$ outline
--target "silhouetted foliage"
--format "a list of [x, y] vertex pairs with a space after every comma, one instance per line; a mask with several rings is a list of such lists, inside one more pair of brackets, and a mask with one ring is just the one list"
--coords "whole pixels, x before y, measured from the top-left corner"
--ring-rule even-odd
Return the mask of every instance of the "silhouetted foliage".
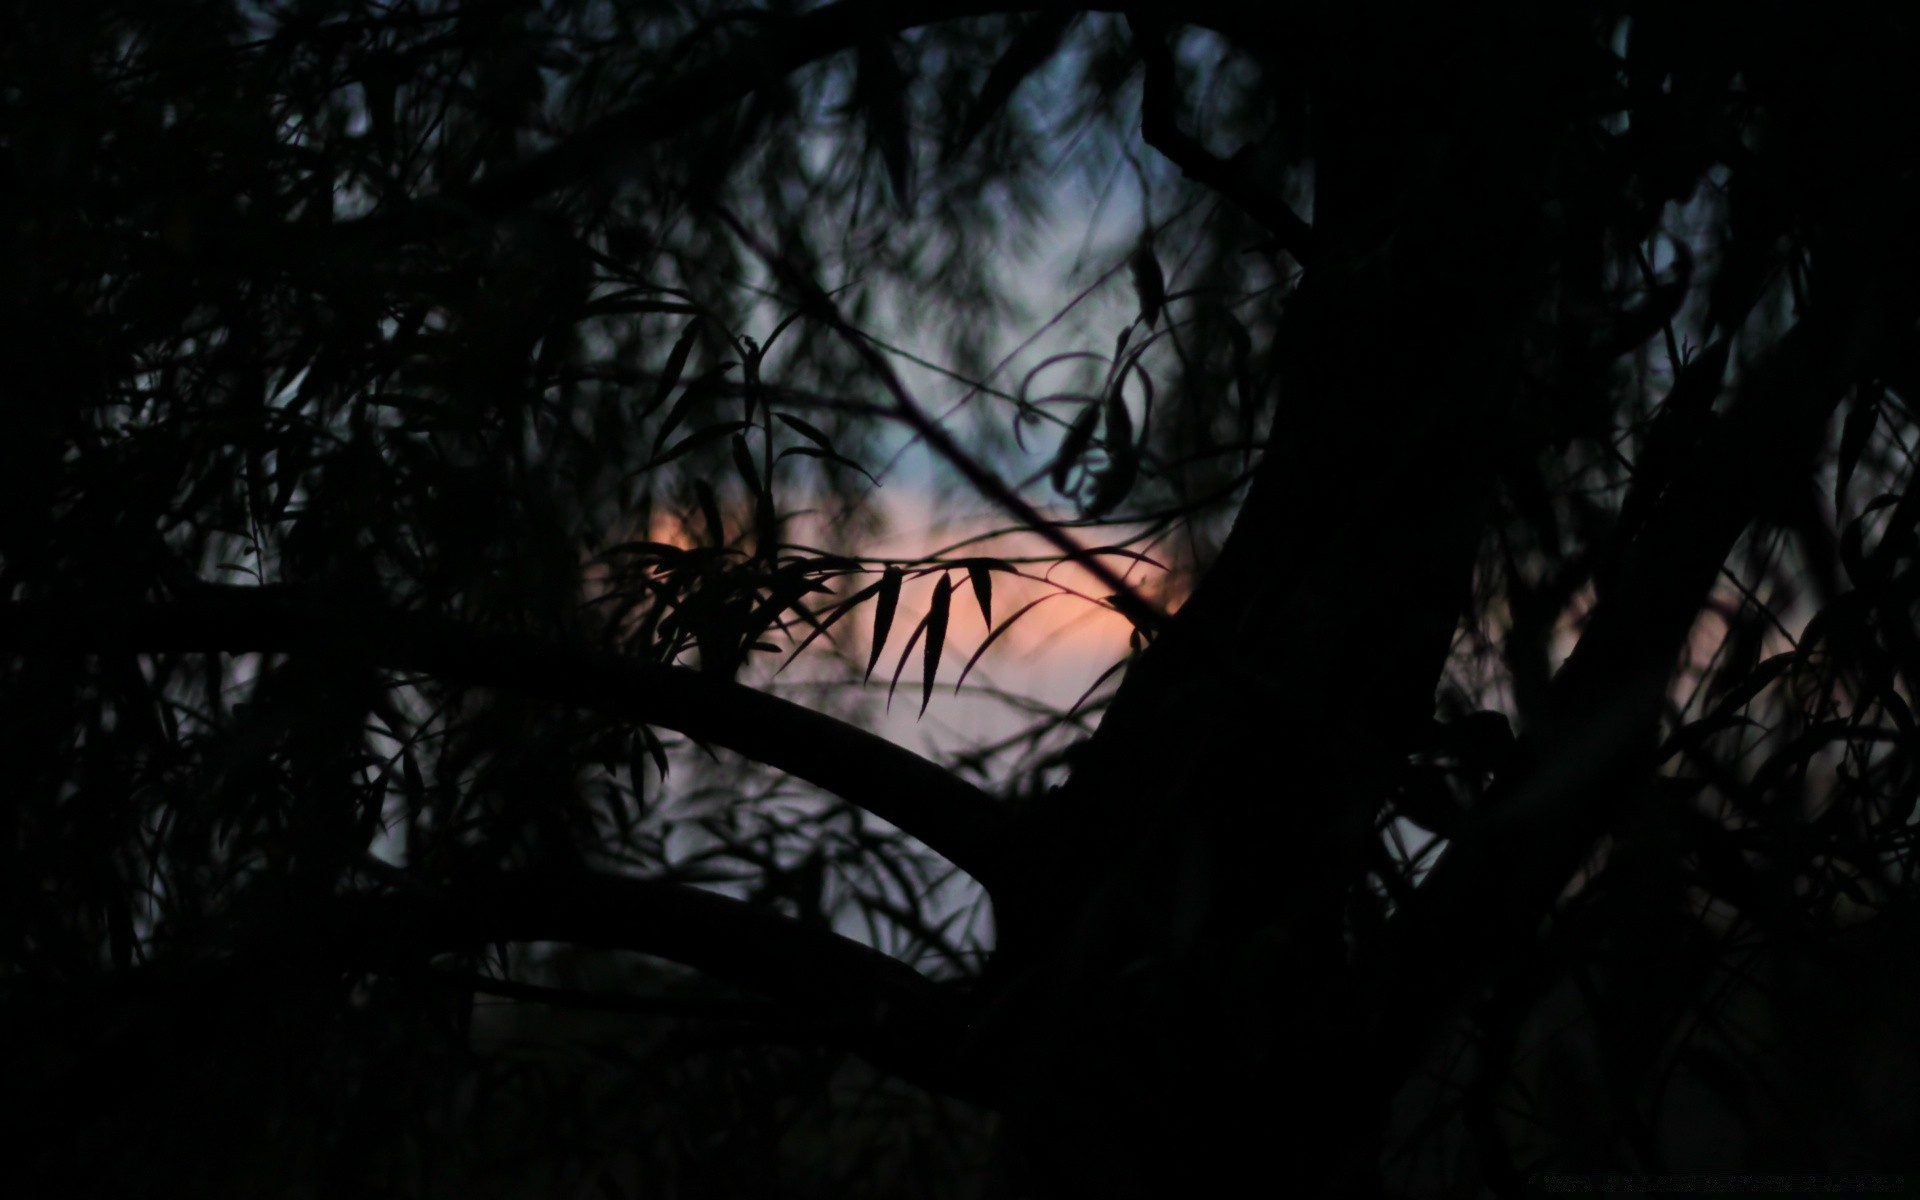
[[[15, 1181], [30, 1194], [1082, 1196], [1518, 1194], [1540, 1172], [1862, 1173], [1920, 1168], [1916, 874], [1920, 339], [1920, 31], [1897, 4], [1144, 2], [1125, 9], [977, 0], [146, 0], [9, 6], [0, 58], [0, 988]], [[1131, 651], [1067, 709], [981, 685], [1008, 631], [1056, 600], [1131, 629]], [[940, 716], [944, 681], [1019, 715], [1017, 731], [925, 758], [873, 732], [882, 701]], [[879, 554], [888, 485], [998, 520], [907, 556]], [[1036, 248], [1085, 236], [1079, 276], [1055, 276]], [[1048, 324], [1024, 310], [1060, 285], [1086, 289]]]

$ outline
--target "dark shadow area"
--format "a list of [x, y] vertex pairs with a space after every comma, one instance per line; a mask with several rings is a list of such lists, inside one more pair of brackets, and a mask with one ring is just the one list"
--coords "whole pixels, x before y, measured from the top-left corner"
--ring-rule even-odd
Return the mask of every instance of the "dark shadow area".
[[[1920, 1182], [1920, 881], [1915, 878], [1920, 446], [1920, 28], [1895, 4], [1622, 2], [1016, 4], [969, 0], [145, 0], [6, 6], [0, 80], [0, 1084], [17, 1138], [4, 1166], [14, 1195], [803, 1197], [1516, 1196], [1574, 1190], [1902, 1193]], [[1129, 652], [1064, 710], [982, 682], [1043, 600], [1118, 630]], [[883, 709], [936, 714], [958, 694], [1013, 714], [956, 753], [924, 755], [876, 734]], [[966, 531], [902, 553], [888, 531], [912, 510]]]

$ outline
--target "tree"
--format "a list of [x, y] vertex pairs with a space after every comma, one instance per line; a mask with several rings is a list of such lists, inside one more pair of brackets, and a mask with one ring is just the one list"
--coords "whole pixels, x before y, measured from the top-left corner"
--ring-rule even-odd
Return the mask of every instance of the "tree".
[[[169, 0], [164, 4], [15, 7], [5, 41], [0, 546], [6, 773], [1, 989], [22, 1175], [38, 1190], [434, 1191], [595, 1186], [667, 1194], [1206, 1195], [1262, 1177], [1301, 1194], [1516, 1193], [1533, 1171], [1855, 1171], [1913, 1166], [1915, 678], [1916, 117], [1913, 22], [1890, 5], [1209, 3], [772, 2]], [[1079, 599], [1129, 621], [1135, 652], [1078, 712], [1041, 713], [1023, 736], [936, 763], [871, 733], [856, 705], [786, 699], [765, 664], [790, 654], [849, 683], [921, 663], [924, 709], [959, 657], [951, 622], [970, 600], [1003, 632], [1010, 590], [1046, 568], [958, 546], [909, 560], [864, 553], [878, 459], [906, 439], [1101, 589]], [[1131, 258], [1139, 318], [1015, 386], [992, 367], [1014, 304], [990, 252], [1038, 229], [1049, 168], [1128, 172], [1149, 201]], [[936, 336], [969, 408], [936, 415], [899, 340]], [[992, 935], [966, 933], [956, 886], [990, 906]], [[1155, 587], [1132, 570], [1149, 551], [1173, 567]], [[502, 1050], [503, 1021], [551, 1044]]]

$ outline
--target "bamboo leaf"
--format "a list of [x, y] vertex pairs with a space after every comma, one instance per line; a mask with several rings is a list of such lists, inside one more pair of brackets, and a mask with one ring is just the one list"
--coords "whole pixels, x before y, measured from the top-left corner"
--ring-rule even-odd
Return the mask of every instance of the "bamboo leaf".
[[582, 308], [583, 315], [593, 316], [649, 314], [654, 315], [704, 315], [699, 306], [681, 301], [664, 301], [640, 299], [621, 299], [613, 297], [604, 297]]
[[792, 455], [797, 455], [819, 459], [832, 464], [846, 466], [856, 471], [873, 483], [876, 488], [883, 486], [878, 479], [857, 462], [835, 452], [809, 447], [794, 446], [782, 451], [775, 460], [778, 461]]
[[1120, 505], [1130, 495], [1138, 476], [1138, 456], [1129, 448], [1127, 452], [1116, 455], [1108, 468], [1100, 476], [1093, 495], [1085, 506], [1085, 515], [1092, 518], [1104, 517]]
[[794, 415], [783, 412], [775, 412], [774, 416], [789, 427], [808, 439], [830, 454], [837, 454], [835, 448], [826, 434], [810, 423]]
[[878, 586], [878, 596], [869, 662], [863, 680], [870, 677], [881, 655], [897, 609], [903, 577], [898, 568], [887, 568]]
[[979, 566], [990, 571], [995, 571], [1019, 576], [1021, 572], [1012, 563], [998, 558], [981, 556], [964, 560], [967, 566]]
[[877, 582], [862, 589], [837, 605], [823, 621], [815, 622], [813, 631], [795, 648], [776, 673], [782, 671], [817, 638], [826, 634], [831, 627], [858, 605], [879, 592], [883, 583]]
[[724, 524], [714, 491], [705, 479], [695, 479], [694, 484], [698, 504], [708, 527], [708, 536], [714, 548], [724, 548], [727, 542]]
[[699, 320], [690, 321], [671, 349], [655, 388], [654, 393], [641, 415], [646, 416], [658, 409], [667, 399], [679, 381], [700, 329]]
[[992, 644], [996, 641], [1024, 615], [1040, 604], [1056, 598], [1067, 593], [1052, 593], [1028, 603], [1009, 617], [998, 627], [992, 631], [976, 650], [965, 665], [955, 686], [955, 692], [958, 693], [967, 676]]
[[[635, 810], [643, 819], [647, 810], [645, 755], [651, 750], [646, 738], [637, 731], [631, 740], [628, 768], [630, 776]], [[660, 772], [664, 777], [664, 768]]]
[[651, 454], [656, 459], [660, 456], [662, 447], [673, 432], [681, 424], [693, 407], [707, 391], [706, 383], [712, 378], [713, 372], [693, 380], [683, 392], [680, 398], [668, 412], [657, 434]]
[[910, 658], [915, 647], [928, 628], [929, 618], [923, 617], [916, 627], [901, 655], [892, 675], [888, 690], [887, 707], [890, 711], [891, 702], [906, 663]]
[[744, 421], [731, 421], [712, 426], [692, 433], [653, 458], [648, 465], [649, 469], [681, 457], [696, 447], [739, 432], [749, 426]]
[[416, 804], [423, 802], [425, 797], [425, 785], [421, 770], [410, 747], [402, 750], [403, 779], [410, 800]]
[[1722, 698], [1713, 712], [1675, 731], [1660, 748], [1657, 761], [1663, 763], [1676, 755], [1699, 745], [1709, 736], [1731, 728], [1755, 724], [1739, 712], [1762, 691], [1805, 657], [1801, 651], [1793, 650], [1775, 655], [1757, 664], [1742, 681]]
[[1140, 307], [1141, 318], [1149, 329], [1154, 328], [1165, 301], [1165, 279], [1153, 247], [1151, 230], [1142, 230], [1129, 262], [1133, 284]]
[[772, 491], [768, 489], [757, 493], [755, 509], [755, 553], [764, 558], [771, 559], [778, 551], [778, 518]]
[[1762, 690], [1781, 676], [1787, 670], [1803, 659], [1799, 651], [1787, 651], [1775, 655], [1757, 664], [1740, 684], [1727, 693], [1718, 707], [1723, 712], [1732, 712], [1744, 707]]
[[1109, 465], [1100, 476], [1093, 496], [1086, 506], [1086, 515], [1093, 517], [1105, 516], [1119, 506], [1131, 492], [1138, 476], [1140, 454], [1134, 444], [1131, 416], [1124, 398], [1122, 384], [1126, 373], [1124, 369], [1114, 380], [1106, 403], [1107, 415], [1106, 428]]
[[950, 577], [943, 573], [936, 584], [927, 621], [927, 642], [925, 652], [923, 686], [923, 700], [919, 715], [923, 716], [929, 704], [949, 622], [952, 591]]
[[763, 491], [758, 473], [753, 462], [751, 452], [743, 436], [737, 432], [731, 439], [731, 445], [734, 464], [753, 494], [760, 496]]
[[967, 568], [970, 581], [986, 626], [991, 630], [992, 624], [991, 610], [992, 600], [992, 588], [991, 569], [982, 562], [976, 561], [968, 564]]
[[1133, 429], [1131, 415], [1124, 397], [1122, 385], [1126, 376], [1124, 368], [1115, 378], [1106, 399], [1106, 442], [1110, 453], [1118, 453], [1122, 448], [1131, 449], [1133, 445]]
[[1051, 469], [1051, 481], [1055, 491], [1065, 496], [1071, 470], [1084, 454], [1091, 442], [1102, 407], [1099, 403], [1089, 403], [1070, 428], [1061, 445]]
[[1165, 571], [1167, 566], [1148, 555], [1119, 546], [1106, 546], [1091, 549], [1087, 553], [1095, 555], [1115, 555], [1152, 566]]

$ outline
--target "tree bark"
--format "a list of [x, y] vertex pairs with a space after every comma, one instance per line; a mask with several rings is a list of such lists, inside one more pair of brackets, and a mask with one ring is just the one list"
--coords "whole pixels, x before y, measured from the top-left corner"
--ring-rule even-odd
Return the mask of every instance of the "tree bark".
[[[1523, 319], [1542, 282], [1529, 196], [1500, 192], [1473, 157], [1487, 141], [1540, 151], [1541, 123], [1487, 100], [1455, 109], [1455, 140], [1434, 163], [1416, 105], [1381, 93], [1433, 96], [1465, 50], [1443, 38], [1423, 44], [1433, 65], [1415, 70], [1400, 38], [1369, 44], [1356, 36], [1328, 55], [1314, 226], [1324, 253], [1286, 304], [1278, 417], [1249, 496], [1217, 560], [1166, 632], [1135, 662], [1068, 784], [1033, 819], [1031, 878], [1046, 880], [1044, 893], [998, 897], [1000, 970], [1038, 992], [1025, 1045], [1028, 1143], [1061, 1194], [1081, 1194], [1088, 1161], [1121, 1158], [1140, 1195], [1229, 1189], [1233, 1180], [1281, 1171], [1300, 1194], [1371, 1193], [1386, 1093], [1362, 1076], [1368, 979], [1348, 954], [1347, 903], [1370, 865], [1377, 819], [1397, 774], [1430, 725], [1435, 689], [1467, 601], [1504, 444]], [[1048, 1093], [1039, 1059], [1082, 1086]], [[1108, 1115], [1096, 1134], [1089, 1110]]]

